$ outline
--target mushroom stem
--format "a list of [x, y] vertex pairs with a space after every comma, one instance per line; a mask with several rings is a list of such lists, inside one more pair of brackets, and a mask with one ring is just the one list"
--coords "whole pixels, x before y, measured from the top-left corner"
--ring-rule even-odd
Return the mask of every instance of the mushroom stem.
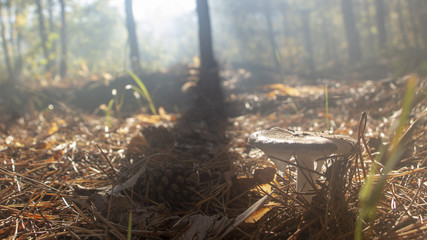
[[296, 188], [297, 192], [302, 193], [302, 195], [304, 199], [307, 203], [311, 203], [312, 198], [314, 193], [314, 184], [316, 177], [314, 171], [313, 173], [314, 167], [314, 159], [311, 154], [308, 153], [306, 154], [301, 153], [295, 158], [298, 166], [297, 167], [297, 177]]
[[277, 170], [278, 170], [283, 173], [285, 172], [288, 165], [289, 164], [285, 161], [290, 161], [290, 160], [292, 156], [291, 154], [282, 154], [278, 156], [268, 155], [270, 159], [276, 166]]

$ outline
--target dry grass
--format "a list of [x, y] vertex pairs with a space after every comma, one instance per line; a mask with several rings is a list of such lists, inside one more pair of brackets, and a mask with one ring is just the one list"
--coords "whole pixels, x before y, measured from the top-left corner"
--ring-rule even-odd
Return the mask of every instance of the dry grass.
[[[317, 184], [317, 194], [312, 204], [303, 204], [295, 190], [295, 169], [291, 167], [283, 176], [276, 175], [275, 181], [270, 181], [273, 176], [267, 166], [272, 166], [265, 157], [251, 157], [245, 145], [247, 134], [257, 129], [260, 121], [260, 115], [231, 119], [233, 124], [228, 129], [229, 143], [222, 133], [210, 133], [201, 125], [191, 125], [186, 128], [174, 128], [174, 122], [156, 119], [157, 124], [165, 127], [148, 128], [149, 116], [145, 115], [112, 124], [115, 128], [105, 132], [105, 120], [99, 117], [81, 115], [74, 112], [58, 110], [52, 113], [46, 112], [19, 120], [0, 141], [0, 238], [5, 239], [32, 239], [73, 238], [126, 239], [129, 232], [128, 223], [132, 212], [131, 239], [183, 239], [198, 235], [206, 239], [218, 237], [232, 225], [240, 215], [265, 194], [270, 195], [264, 208], [272, 209], [259, 215], [260, 219], [254, 222], [249, 221], [240, 223], [224, 238], [229, 239], [352, 239], [359, 210], [359, 191], [365, 180], [377, 150], [360, 136], [360, 153], [349, 156], [335, 156], [328, 160], [328, 168]], [[406, 152], [389, 175], [377, 207], [376, 217], [369, 222], [365, 222], [363, 232], [366, 239], [424, 239], [427, 234], [427, 202], [426, 161], [427, 155], [425, 125], [413, 132]], [[305, 124], [303, 115], [298, 113], [284, 118], [266, 117], [261, 127], [266, 129], [270, 125], [280, 125], [286, 120], [291, 119], [301, 125]], [[112, 187], [117, 186], [136, 174], [141, 168], [136, 183], [117, 194], [112, 194]], [[425, 99], [416, 106], [411, 114], [412, 120], [424, 113], [426, 104]], [[358, 128], [359, 120], [343, 119], [352, 127]], [[339, 105], [335, 111], [335, 121], [339, 122], [337, 112], [341, 111]], [[132, 138], [142, 128], [146, 129], [138, 137]], [[370, 126], [378, 124], [375, 118]], [[382, 128], [391, 128], [390, 122]], [[253, 176], [255, 168], [260, 170]]]

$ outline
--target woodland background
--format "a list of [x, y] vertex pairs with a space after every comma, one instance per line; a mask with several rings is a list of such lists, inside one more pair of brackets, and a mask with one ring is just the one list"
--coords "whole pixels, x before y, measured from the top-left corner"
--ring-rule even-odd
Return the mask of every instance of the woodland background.
[[[331, 0], [309, 1], [276, 0], [260, 1], [237, 1], [217, 0], [211, 2], [210, 6], [214, 52], [221, 68], [245, 68], [250, 70], [270, 72], [284, 77], [291, 74], [314, 78], [338, 78], [345, 74], [357, 79], [382, 78], [388, 76], [399, 76], [412, 71], [427, 75], [426, 51], [427, 39], [427, 2], [422, 0]], [[1, 81], [41, 82], [62, 84], [80, 78], [87, 79], [87, 75], [93, 75], [110, 80], [115, 76], [123, 74], [124, 69], [147, 72], [164, 71], [177, 64], [190, 64], [198, 56], [197, 17], [194, 10], [183, 12], [167, 23], [152, 19], [134, 23], [134, 19], [126, 5], [133, 4], [129, 1], [93, 0], [89, 1], [21, 0], [2, 0], [0, 4], [2, 53], [0, 65]], [[165, 1], [164, 8], [174, 7], [172, 2]], [[133, 8], [134, 15], [139, 15], [139, 9]], [[134, 60], [130, 62], [129, 53]]]
[[[154, 1], [130, 0], [0, 0], [0, 239], [100, 238], [105, 239], [363, 239], [424, 239], [427, 234], [426, 136], [427, 110], [427, 0], [158, 0]], [[311, 131], [327, 131], [352, 137], [358, 142], [350, 155], [328, 156], [324, 170], [313, 185], [316, 189], [311, 203], [303, 201], [295, 186], [298, 162], [293, 159], [284, 173], [279, 173], [265, 154], [247, 144], [248, 135], [256, 131], [274, 127]]]

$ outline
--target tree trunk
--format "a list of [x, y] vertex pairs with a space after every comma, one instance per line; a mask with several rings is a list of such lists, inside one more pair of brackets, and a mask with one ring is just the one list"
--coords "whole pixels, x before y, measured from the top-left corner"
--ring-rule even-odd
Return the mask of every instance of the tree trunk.
[[199, 22], [199, 42], [200, 52], [201, 64], [201, 68], [207, 70], [215, 69], [218, 66], [214, 58], [212, 43], [211, 30], [210, 17], [208, 4], [207, 0], [197, 0], [197, 11]]
[[[316, 8], [319, 9], [319, 13], [320, 23], [322, 27], [322, 32], [321, 34], [323, 39], [324, 49], [324, 55], [323, 57], [327, 67], [329, 62], [334, 61], [332, 62], [336, 62], [334, 58], [333, 57], [331, 45], [331, 41], [329, 31], [329, 27], [328, 23], [327, 18], [325, 15], [325, 11], [322, 9], [329, 9], [329, 6], [328, 1], [319, 2], [319, 5], [316, 5]], [[323, 6], [324, 8], [321, 7]]]
[[290, 39], [291, 39], [289, 26], [288, 22], [288, 18], [286, 9], [286, 5], [284, 4], [282, 7], [283, 30], [284, 36], [283, 36], [285, 40], [284, 45], [288, 47], [286, 47], [287, 55], [287, 59], [286, 59], [289, 65], [289, 70], [291, 70], [291, 71], [295, 69], [294, 57], [293, 48], [290, 43], [291, 43]]
[[21, 9], [25, 9], [24, 8], [22, 1], [20, 1], [15, 8], [15, 26], [16, 36], [14, 46], [15, 44], [16, 50], [16, 57], [15, 64], [14, 75], [16, 79], [20, 79], [21, 73], [22, 73], [23, 65], [22, 49], [21, 45], [22, 39], [22, 32], [21, 27], [19, 23], [17, 23], [17, 18], [21, 13]]
[[133, 13], [132, 0], [125, 0], [126, 25], [128, 33], [128, 39], [130, 47], [130, 58], [132, 71], [136, 73], [136, 74], [140, 74], [142, 71], [140, 63], [139, 47], [138, 44], [136, 31], [134, 17]]
[[201, 62], [199, 82], [199, 88], [200, 94], [205, 97], [208, 101], [219, 103], [222, 99], [222, 95], [220, 85], [220, 80], [216, 61], [214, 57], [213, 51], [211, 31], [210, 15], [209, 12], [208, 0], [196, 0], [197, 8], [197, 13], [199, 25], [199, 38], [200, 58]]
[[[0, 28], [1, 33], [2, 45], [4, 54], [4, 58], [6, 65], [7, 68], [9, 81], [11, 82], [14, 80], [13, 71], [10, 59], [8, 44], [6, 37], [6, 28], [4, 24], [4, 20], [0, 21], [0, 25], [1, 29]], [[0, 15], [2, 12], [2, 4], [0, 1]]]
[[353, 64], [357, 63], [361, 61], [361, 52], [359, 36], [354, 19], [352, 3], [351, 0], [341, 0], [341, 4], [343, 19], [344, 19], [345, 29], [348, 46], [349, 64]]
[[385, 23], [386, 11], [384, 3], [384, 0], [375, 0], [376, 16], [376, 22], [378, 34], [378, 43], [379, 49], [383, 52], [387, 47], [387, 43], [386, 28]]
[[60, 66], [60, 75], [61, 79], [65, 77], [66, 76], [67, 68], [67, 48], [66, 33], [66, 29], [65, 4], [64, 0], [59, 0], [61, 11], [61, 29], [60, 33], [61, 43], [61, 47]]
[[415, 5], [415, 1], [410, 0], [410, 1], [407, 2], [408, 6], [408, 9], [411, 14], [410, 15], [410, 22], [414, 40], [414, 42], [416, 49], [420, 49], [419, 35], [419, 31], [417, 26], [415, 16], [413, 15], [417, 15], [412, 13], [415, 13], [417, 11], [417, 7]]
[[49, 26], [49, 32], [55, 32], [54, 20], [53, 11], [54, 5], [53, 0], [48, 0], [47, 3], [48, 14]]
[[399, 24], [400, 34], [402, 38], [402, 41], [404, 45], [404, 48], [407, 49], [409, 48], [409, 42], [406, 30], [405, 25], [404, 17], [403, 16], [402, 5], [400, 1], [397, 1], [397, 5], [396, 8], [398, 15], [398, 20]]
[[427, 48], [427, 2], [424, 0], [418, 0], [415, 2], [417, 5], [417, 16], [420, 26], [421, 26], [419, 30], [420, 30], [422, 38], [424, 44], [424, 48]]
[[370, 9], [369, 4], [369, 0], [364, 0], [363, 2], [363, 6], [365, 14], [366, 21], [364, 25], [365, 29], [367, 29], [368, 33], [367, 40], [368, 49], [367, 53], [368, 57], [373, 57], [375, 54], [375, 42], [374, 35], [371, 30], [372, 26], [373, 26], [372, 19], [369, 9]]
[[277, 47], [277, 45], [275, 39], [275, 35], [273, 29], [271, 18], [271, 13], [270, 9], [269, 0], [268, 0], [263, 4], [265, 4], [264, 9], [264, 13], [267, 25], [268, 32], [268, 36], [272, 52], [272, 56], [275, 66], [276, 72], [282, 74], [282, 72], [281, 65], [279, 61], [280, 57], [280, 53]]
[[313, 47], [313, 46], [311, 34], [310, 23], [310, 12], [308, 11], [302, 11], [301, 18], [302, 16], [302, 22], [303, 34], [305, 49], [306, 53], [304, 58], [309, 70], [310, 74], [312, 74], [315, 70]]
[[37, 10], [38, 19], [39, 23], [39, 33], [41, 40], [41, 45], [43, 52], [44, 57], [46, 61], [45, 71], [48, 71], [50, 67], [49, 53], [47, 46], [47, 38], [45, 26], [44, 19], [42, 11], [42, 5], [40, 0], [36, 0]]
[[[55, 24], [55, 19], [54, 12], [55, 4], [54, 0], [49, 0], [47, 1], [48, 19], [48, 33], [54, 33], [58, 31], [57, 30]], [[56, 59], [57, 47], [58, 43], [56, 39], [51, 39], [49, 40], [49, 36], [47, 40], [50, 41], [50, 47], [48, 50], [51, 54], [53, 52], [55, 53], [55, 57]], [[56, 64], [49, 60], [49, 63], [51, 67], [55, 65]], [[49, 34], [46, 35], [48, 36], [50, 35]]]
[[[12, 44], [15, 35], [14, 32], [15, 27], [14, 26], [14, 22], [12, 21], [13, 17], [12, 19], [11, 1], [9, 0], [7, 0], [6, 3], [7, 14], [9, 21], [8, 19], [9, 24], [8, 29], [9, 27], [9, 34], [8, 32], [9, 38], [9, 40]], [[10, 51], [10, 55], [13, 59], [14, 54], [14, 50], [12, 46], [9, 50]]]

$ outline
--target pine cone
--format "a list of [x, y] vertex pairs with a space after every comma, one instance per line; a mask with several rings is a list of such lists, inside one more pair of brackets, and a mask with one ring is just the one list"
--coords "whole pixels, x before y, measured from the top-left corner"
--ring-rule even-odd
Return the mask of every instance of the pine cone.
[[165, 203], [175, 209], [193, 205], [201, 199], [196, 193], [197, 183], [198, 180], [197, 175], [194, 171], [182, 168], [169, 168], [167, 169], [150, 169], [140, 178], [134, 188], [135, 193], [139, 194], [142, 198], [149, 197], [145, 200], [153, 201], [159, 203]]

